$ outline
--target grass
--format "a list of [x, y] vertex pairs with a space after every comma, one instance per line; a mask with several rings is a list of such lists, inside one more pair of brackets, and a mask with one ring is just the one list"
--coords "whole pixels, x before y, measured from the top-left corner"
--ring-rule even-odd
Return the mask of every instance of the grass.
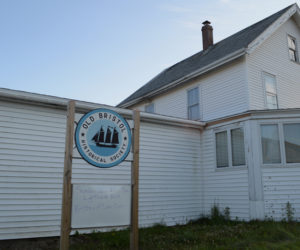
[[[300, 223], [292, 222], [279, 222], [267, 221], [261, 222], [257, 221], [247, 222], [220, 220], [201, 219], [186, 225], [181, 225], [170, 227], [159, 225], [149, 228], [144, 228], [139, 230], [139, 243], [140, 249], [145, 250], [170, 249], [174, 250], [201, 249], [300, 249]], [[71, 250], [113, 249], [124, 250], [129, 248], [129, 230], [118, 231], [103, 233], [97, 233], [77, 235], [71, 237]]]

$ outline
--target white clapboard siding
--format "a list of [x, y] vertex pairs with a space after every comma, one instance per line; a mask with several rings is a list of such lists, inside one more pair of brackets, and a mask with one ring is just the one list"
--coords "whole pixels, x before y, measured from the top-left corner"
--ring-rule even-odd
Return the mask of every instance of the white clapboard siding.
[[214, 134], [212, 129], [207, 129], [202, 133], [201, 140], [201, 147], [202, 177], [201, 179], [203, 191], [203, 214], [207, 215], [211, 215], [211, 208], [215, 205], [219, 206], [220, 212], [223, 212], [226, 207], [230, 207], [230, 215], [232, 219], [238, 218], [245, 220], [249, 220], [249, 199], [248, 176], [248, 171], [246, 168], [240, 169], [224, 169], [220, 170], [215, 168], [215, 163]]
[[277, 91], [279, 108], [300, 108], [300, 67], [299, 63], [292, 62], [289, 58], [287, 36], [288, 34], [296, 38], [298, 50], [299, 54], [300, 42], [300, 29], [292, 19], [290, 19], [280, 27], [280, 28], [249, 56], [247, 61], [248, 69], [249, 92], [250, 98], [250, 110], [261, 109], [265, 109], [265, 102], [264, 89], [262, 77], [262, 72], [266, 72], [275, 75], [277, 84]]
[[[50, 108], [1, 101], [0, 106], [0, 239], [58, 236], [60, 232], [62, 181], [65, 141], [66, 112]], [[200, 130], [164, 125], [147, 124], [141, 123], [140, 192], [140, 226], [145, 227], [155, 223], [164, 222], [170, 225], [178, 223], [183, 223], [200, 215], [201, 203], [199, 187], [200, 152]], [[79, 158], [75, 151], [73, 162], [72, 184], [129, 185], [131, 181], [131, 162], [124, 162], [113, 168], [103, 169], [95, 168]]]
[[198, 218], [201, 213], [201, 205], [199, 176], [200, 172], [200, 134], [199, 130], [191, 129], [147, 123], [141, 123], [140, 153], [140, 180], [139, 184], [140, 198], [139, 196], [140, 222], [141, 226], [151, 225], [154, 223], [164, 223], [168, 225], [173, 225], [179, 223], [184, 223], [191, 219]]
[[300, 220], [300, 167], [274, 167], [272, 168], [262, 168], [263, 178], [264, 195], [265, 209], [265, 214], [267, 218], [272, 218], [276, 220], [280, 220], [287, 217], [287, 213], [286, 206], [288, 201], [291, 205], [294, 213], [294, 219]]
[[[199, 86], [199, 99], [201, 119], [205, 121], [243, 112], [249, 109], [248, 104], [248, 96], [246, 84], [246, 67], [243, 59], [241, 59], [236, 62], [230, 64], [196, 79], [181, 87], [171, 90], [166, 93], [152, 99], [151, 102], [154, 103], [154, 113], [183, 118], [187, 118], [187, 90]], [[146, 104], [145, 104], [139, 104], [133, 107], [143, 111]]]
[[63, 160], [64, 154], [65, 112], [48, 108], [42, 108], [37, 106], [12, 103], [0, 102], [0, 239], [5, 239], [50, 236], [55, 236], [59, 231], [61, 203]]

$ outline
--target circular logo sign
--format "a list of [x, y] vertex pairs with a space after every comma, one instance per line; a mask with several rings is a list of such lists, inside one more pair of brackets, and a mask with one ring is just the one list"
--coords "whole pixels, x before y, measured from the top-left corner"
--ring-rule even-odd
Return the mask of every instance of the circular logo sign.
[[97, 109], [86, 114], [80, 119], [75, 132], [75, 140], [77, 148], [81, 156], [89, 163], [97, 167], [106, 168], [115, 166], [124, 160], [127, 156], [130, 150], [131, 142], [131, 134], [129, 125], [124, 118], [114, 111], [106, 109]]

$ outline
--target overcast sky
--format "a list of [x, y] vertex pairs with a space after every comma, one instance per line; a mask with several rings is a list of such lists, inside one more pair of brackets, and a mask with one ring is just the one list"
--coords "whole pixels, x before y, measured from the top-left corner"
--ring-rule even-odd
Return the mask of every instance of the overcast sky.
[[132, 0], [0, 0], [0, 29], [1, 33], [0, 60], [0, 87], [70, 98], [112, 105], [116, 105], [164, 69], [193, 54], [202, 50], [201, 23], [206, 20], [211, 21], [214, 29], [214, 42], [217, 42], [238, 31], [296, 2], [299, 6], [299, 0], [197, 0], [154, 0], [148, 1]]

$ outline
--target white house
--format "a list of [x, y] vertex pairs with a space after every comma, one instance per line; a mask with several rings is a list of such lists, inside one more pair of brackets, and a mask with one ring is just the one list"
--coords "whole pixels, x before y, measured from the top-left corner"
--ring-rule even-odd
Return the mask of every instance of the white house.
[[[272, 218], [279, 220], [286, 217], [287, 203], [291, 204], [295, 219], [300, 220], [300, 66], [299, 62], [300, 34], [300, 9], [294, 4], [214, 45], [210, 22], [204, 22], [203, 32], [204, 50], [168, 68], [119, 104], [119, 108], [78, 101], [76, 119], [89, 110], [97, 108], [107, 108], [115, 110], [130, 121], [133, 108], [148, 112], [141, 112], [139, 207], [139, 226], [144, 227], [162, 222], [168, 225], [173, 225], [210, 214], [210, 208], [216, 204], [222, 209], [229, 208], [231, 217], [246, 220]], [[58, 236], [60, 231], [61, 208], [67, 99], [4, 89], [0, 89], [0, 239]], [[85, 162], [74, 149], [73, 169], [72, 185], [130, 185], [130, 163], [126, 161], [113, 168], [99, 170]], [[98, 225], [85, 230], [99, 229]], [[78, 229], [73, 223], [73, 233]]]
[[214, 202], [223, 208], [229, 206], [234, 214], [242, 218], [249, 219], [272, 217], [279, 220], [284, 216], [287, 202], [291, 202], [296, 218], [300, 218], [300, 65], [299, 57], [300, 39], [300, 10], [296, 3], [278, 12], [215, 44], [213, 42], [212, 28], [207, 20], [202, 28], [203, 50], [163, 71], [123, 101], [117, 106], [207, 122], [207, 126], [201, 135], [201, 167], [202, 199], [205, 213], [209, 213], [210, 208]]

